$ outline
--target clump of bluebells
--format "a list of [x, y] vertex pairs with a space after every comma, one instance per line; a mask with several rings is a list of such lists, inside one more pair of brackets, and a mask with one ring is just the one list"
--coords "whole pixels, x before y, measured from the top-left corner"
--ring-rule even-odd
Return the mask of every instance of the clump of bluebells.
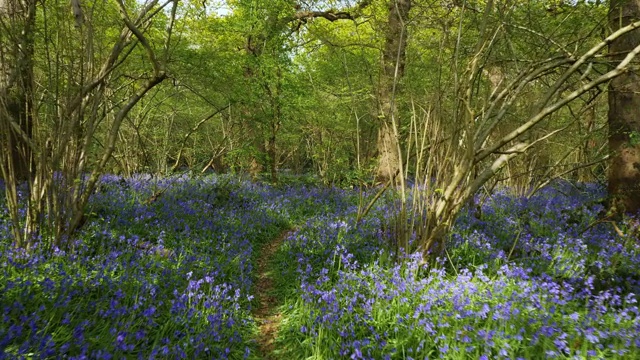
[[[89, 220], [70, 249], [52, 252], [37, 248], [29, 253], [10, 247], [8, 220], [0, 208], [0, 358], [60, 358], [79, 359], [156, 358], [198, 358], [217, 359], [254, 357], [255, 323], [251, 314], [253, 300], [253, 261], [259, 247], [289, 225], [289, 213], [294, 211], [272, 200], [283, 197], [284, 191], [223, 177], [190, 178], [186, 176], [159, 178], [141, 175], [128, 179], [112, 176], [104, 177], [98, 190], [91, 199], [88, 215]], [[289, 189], [286, 196], [306, 198], [308, 192]]]
[[640, 274], [640, 246], [636, 240], [626, 236], [620, 237], [610, 224], [597, 222], [604, 190], [592, 185], [580, 187], [562, 183], [546, 189], [528, 199], [511, 196], [504, 192], [497, 193], [482, 205], [482, 215], [470, 210], [460, 216], [450, 238], [447, 257], [430, 266], [423, 263], [421, 258], [409, 256], [401, 263], [390, 261], [385, 247], [379, 219], [385, 208], [379, 208], [359, 226], [348, 213], [313, 218], [288, 239], [283, 248], [283, 258], [296, 259], [295, 271], [298, 277], [297, 299], [284, 308], [286, 314], [280, 340], [294, 357], [369, 359], [519, 359], [543, 358], [574, 359], [596, 358], [623, 359], [640, 358], [640, 316], [637, 304]]
[[543, 189], [531, 198], [509, 196], [504, 190], [495, 194], [483, 204], [480, 217], [470, 211], [461, 216], [453, 233], [450, 247], [452, 260], [462, 266], [483, 264], [498, 265], [508, 262], [532, 270], [534, 275], [546, 275], [578, 284], [586, 278], [593, 278], [596, 291], [620, 287], [622, 292], [640, 294], [640, 248], [636, 238], [639, 229], [637, 219], [630, 219], [617, 225], [624, 229], [625, 236], [620, 236], [610, 221], [600, 221], [604, 212], [603, 200], [606, 195], [604, 189], [594, 184], [574, 185], [564, 182]]

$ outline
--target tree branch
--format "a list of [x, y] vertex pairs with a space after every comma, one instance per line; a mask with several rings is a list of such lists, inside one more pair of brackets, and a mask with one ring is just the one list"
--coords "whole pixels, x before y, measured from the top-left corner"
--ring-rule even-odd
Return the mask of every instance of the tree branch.
[[[640, 52], [640, 45], [631, 51], [617, 67], [575, 90], [566, 96], [554, 103], [545, 107], [523, 124], [508, 134], [503, 137], [493, 145], [477, 150], [474, 162], [477, 163], [496, 151], [509, 142], [517, 138], [539, 123], [549, 115], [555, 112], [591, 89], [596, 87], [601, 84], [611, 80], [627, 71], [631, 62]], [[640, 21], [625, 28], [628, 31], [640, 26]], [[569, 72], [575, 71], [572, 67]], [[597, 47], [601, 48], [599, 43]]]
[[230, 107], [230, 103], [229, 105], [223, 107], [215, 110], [215, 111], [202, 119], [191, 128], [183, 138], [180, 144], [180, 148], [174, 164], [171, 169], [171, 172], [174, 172], [178, 167], [182, 157], [183, 151], [187, 141], [193, 133], [197, 132], [200, 127], [207, 121]]
[[164, 70], [160, 63], [156, 58], [155, 53], [144, 35], [137, 26], [133, 24], [127, 13], [126, 8], [122, 0], [116, 1], [120, 7], [121, 18], [125, 24], [128, 29], [133, 33], [140, 43], [145, 49], [154, 69], [154, 74], [159, 74], [164, 71]]
[[298, 31], [302, 25], [306, 24], [309, 20], [317, 18], [323, 18], [331, 22], [334, 22], [340, 20], [354, 20], [360, 16], [361, 11], [370, 5], [372, 1], [370, 0], [362, 0], [350, 11], [340, 11], [333, 9], [324, 11], [302, 10], [297, 11], [294, 15], [284, 18], [283, 21], [287, 23], [295, 22], [293, 28], [293, 32]]

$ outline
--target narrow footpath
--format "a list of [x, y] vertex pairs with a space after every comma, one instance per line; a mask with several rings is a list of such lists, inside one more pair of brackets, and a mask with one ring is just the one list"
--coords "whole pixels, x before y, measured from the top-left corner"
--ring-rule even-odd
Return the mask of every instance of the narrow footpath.
[[257, 261], [257, 265], [258, 277], [256, 285], [257, 296], [259, 304], [254, 313], [255, 318], [259, 326], [259, 334], [257, 340], [260, 355], [264, 359], [274, 360], [279, 358], [275, 352], [275, 341], [282, 316], [278, 311], [279, 304], [277, 299], [274, 295], [274, 277], [278, 275], [273, 273], [271, 263], [275, 254], [287, 236], [293, 232], [292, 228], [284, 231], [270, 243], [264, 245]]

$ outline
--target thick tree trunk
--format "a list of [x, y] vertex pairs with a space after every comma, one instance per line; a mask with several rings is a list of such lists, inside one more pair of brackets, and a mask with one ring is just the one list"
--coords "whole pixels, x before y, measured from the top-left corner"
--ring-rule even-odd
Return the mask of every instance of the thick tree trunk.
[[[637, 212], [640, 208], [640, 77], [636, 69], [629, 71], [614, 79], [610, 82], [608, 95], [609, 109], [608, 119], [609, 131], [609, 147], [611, 154], [611, 160], [608, 181], [611, 211], [620, 214], [626, 212]], [[612, 0], [610, 4], [610, 24], [613, 30], [620, 28], [640, 19], [640, 0]], [[610, 44], [609, 51], [612, 61], [612, 66], [616, 65], [635, 47], [640, 43], [640, 30], [637, 29], [618, 38]]]
[[406, 25], [411, 7], [411, 0], [389, 0], [389, 8], [385, 42], [382, 56], [381, 71], [376, 95], [377, 105], [377, 117], [380, 121], [377, 145], [378, 155], [378, 162], [376, 178], [380, 181], [388, 181], [400, 171], [400, 156], [398, 146], [398, 139], [393, 129], [393, 119], [397, 119], [397, 108], [395, 98], [397, 85], [404, 75], [405, 59], [405, 53], [407, 41]]
[[376, 174], [376, 181], [385, 182], [392, 178], [400, 172], [400, 158], [398, 152], [398, 140], [392, 128], [391, 124], [383, 121], [378, 131], [377, 147], [378, 155], [378, 164]]
[[249, 167], [249, 173], [254, 181], [258, 179], [260, 175], [264, 170], [264, 161], [267, 156], [267, 150], [262, 129], [256, 115], [258, 111], [257, 99], [252, 98], [253, 93], [252, 84], [258, 80], [260, 72], [253, 60], [263, 56], [265, 39], [260, 37], [256, 40], [252, 35], [248, 35], [246, 40], [245, 49], [246, 56], [248, 57], [247, 62], [244, 67], [244, 72], [245, 84], [247, 87], [247, 94], [250, 94], [251, 101], [241, 105], [241, 113], [247, 129], [247, 135], [253, 146]]

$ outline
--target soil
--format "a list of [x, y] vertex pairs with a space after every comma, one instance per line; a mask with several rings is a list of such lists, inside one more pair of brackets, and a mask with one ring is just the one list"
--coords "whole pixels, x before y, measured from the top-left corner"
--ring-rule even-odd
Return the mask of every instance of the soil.
[[255, 318], [259, 325], [259, 334], [257, 340], [260, 353], [263, 359], [278, 359], [275, 353], [275, 341], [282, 316], [278, 311], [279, 304], [277, 298], [273, 295], [275, 286], [273, 277], [278, 275], [273, 273], [271, 264], [273, 257], [285, 239], [293, 230], [290, 229], [283, 232], [272, 241], [264, 246], [257, 261], [257, 265], [258, 277], [256, 285], [256, 289], [259, 305], [254, 313]]

